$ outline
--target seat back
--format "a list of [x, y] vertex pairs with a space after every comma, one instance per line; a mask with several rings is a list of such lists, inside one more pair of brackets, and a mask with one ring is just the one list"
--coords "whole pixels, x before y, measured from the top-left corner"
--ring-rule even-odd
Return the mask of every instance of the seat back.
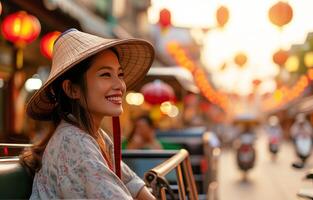
[[165, 176], [175, 170], [176, 174], [178, 189], [178, 195], [179, 199], [183, 200], [187, 199], [192, 200], [198, 200], [198, 196], [194, 178], [192, 170], [188, 150], [182, 149], [171, 157], [155, 167], [151, 169], [145, 173], [145, 177], [144, 179], [147, 185], [152, 188], [153, 194], [159, 199], [165, 200], [169, 195], [172, 199], [176, 199], [176, 197], [172, 190], [171, 186], [170, 186]]
[[32, 177], [20, 163], [18, 157], [13, 157], [15, 158], [1, 158], [0, 161], [0, 199], [29, 199], [30, 196], [32, 191], [32, 184], [33, 180]]
[[176, 129], [164, 131], [159, 129], [156, 133], [157, 138], [161, 141], [162, 144], [166, 143], [169, 144], [173, 144], [187, 150], [190, 155], [191, 164], [196, 184], [197, 190], [199, 194], [206, 194], [208, 186], [208, 181], [206, 180], [208, 171], [203, 171], [202, 165], [210, 166], [210, 163], [204, 163], [206, 157], [204, 149], [205, 147], [205, 141], [203, 140], [203, 136], [206, 132], [206, 127], [199, 126], [201, 127], [193, 127], [182, 129]]

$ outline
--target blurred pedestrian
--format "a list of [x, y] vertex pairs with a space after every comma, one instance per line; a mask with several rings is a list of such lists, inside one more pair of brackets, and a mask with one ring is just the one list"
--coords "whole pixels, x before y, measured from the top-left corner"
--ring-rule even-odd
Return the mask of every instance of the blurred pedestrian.
[[273, 115], [269, 117], [267, 126], [266, 127], [266, 132], [268, 135], [269, 141], [275, 140], [276, 141], [279, 143], [280, 143], [282, 139], [283, 131], [280, 125], [278, 117]]
[[297, 168], [303, 168], [305, 164], [308, 157], [310, 156], [312, 148], [312, 142], [313, 130], [311, 125], [309, 121], [308, 121], [303, 113], [301, 113], [296, 116], [296, 119], [290, 130], [291, 136], [294, 142], [296, 153], [299, 158], [300, 158], [300, 162], [295, 162], [294, 161], [293, 166]]
[[106, 116], [113, 116], [114, 136], [114, 151], [121, 147], [118, 142], [120, 138], [118, 117], [122, 112], [122, 98], [126, 89], [126, 85], [131, 88], [138, 81], [144, 77], [152, 63], [154, 55], [154, 50], [150, 43], [139, 39], [106, 39], [79, 31], [74, 28], [62, 33], [55, 43], [54, 47], [51, 72], [47, 81], [32, 97], [27, 105], [27, 112], [30, 117], [37, 120], [49, 120], [53, 122], [54, 126], [48, 135], [30, 150], [22, 155], [23, 163], [36, 172], [34, 178], [31, 199], [85, 199], [89, 198], [96, 199], [155, 199], [147, 188], [142, 180], [120, 160], [120, 155], [113, 153], [113, 145], [110, 138], [100, 127], [101, 120]]
[[156, 137], [155, 132], [155, 128], [152, 119], [147, 115], [143, 115], [136, 119], [133, 130], [128, 138], [126, 148], [129, 149], [162, 149], [162, 145], [161, 144]]

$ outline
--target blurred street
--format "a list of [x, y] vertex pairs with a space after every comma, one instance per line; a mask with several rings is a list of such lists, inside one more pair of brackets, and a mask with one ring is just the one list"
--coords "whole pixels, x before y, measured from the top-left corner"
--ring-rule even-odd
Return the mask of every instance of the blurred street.
[[235, 157], [235, 151], [228, 149], [223, 150], [220, 158], [219, 167], [219, 200], [293, 200], [297, 199], [296, 192], [301, 188], [313, 188], [313, 184], [309, 181], [303, 180], [304, 175], [309, 169], [313, 167], [313, 159], [309, 158], [307, 165], [304, 169], [295, 169], [291, 167], [291, 163], [297, 159], [291, 142], [284, 142], [281, 147], [276, 162], [272, 161], [268, 151], [265, 132], [259, 131], [256, 142], [257, 154], [256, 163], [253, 169], [248, 172], [248, 179], [246, 182], [242, 181], [242, 174], [237, 167]]

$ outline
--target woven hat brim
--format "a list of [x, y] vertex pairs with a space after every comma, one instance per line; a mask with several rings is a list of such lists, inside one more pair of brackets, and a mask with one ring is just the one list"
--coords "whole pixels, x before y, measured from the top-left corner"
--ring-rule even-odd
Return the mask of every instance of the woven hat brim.
[[89, 52], [85, 54], [74, 62], [65, 67], [60, 71], [56, 74], [51, 77], [49, 76], [48, 80], [43, 85], [30, 99], [26, 107], [26, 111], [29, 116], [34, 119], [39, 120], [51, 120], [52, 115], [51, 115], [56, 105], [54, 101], [51, 100], [50, 89], [51, 84], [58, 78], [64, 74], [64, 73], [83, 60], [104, 50], [109, 48], [113, 48], [117, 51], [120, 64], [122, 66], [124, 73], [124, 80], [126, 84], [128, 90], [133, 88], [143, 79], [145, 75], [148, 71], [152, 64], [154, 57], [154, 49], [152, 45], [148, 42], [144, 40], [136, 39], [126, 39], [122, 40], [116, 40], [108, 44], [101, 44], [96, 47]]

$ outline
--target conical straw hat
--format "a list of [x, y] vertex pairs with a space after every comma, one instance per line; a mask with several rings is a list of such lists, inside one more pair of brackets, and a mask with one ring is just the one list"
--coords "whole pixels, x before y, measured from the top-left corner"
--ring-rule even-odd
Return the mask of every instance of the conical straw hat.
[[51, 71], [47, 80], [43, 85], [30, 99], [26, 107], [26, 111], [31, 118], [39, 120], [50, 120], [52, 111], [55, 109], [56, 103], [51, 96], [51, 84], [58, 78], [74, 66], [83, 60], [97, 53], [109, 48], [114, 48], [118, 54], [119, 61], [124, 73], [124, 80], [128, 89], [133, 88], [146, 74], [152, 64], [154, 57], [154, 48], [150, 43], [144, 40], [132, 38], [130, 39], [107, 39], [79, 31], [75, 29], [69, 29], [69, 30], [61, 34], [59, 38], [55, 42], [54, 46]]

